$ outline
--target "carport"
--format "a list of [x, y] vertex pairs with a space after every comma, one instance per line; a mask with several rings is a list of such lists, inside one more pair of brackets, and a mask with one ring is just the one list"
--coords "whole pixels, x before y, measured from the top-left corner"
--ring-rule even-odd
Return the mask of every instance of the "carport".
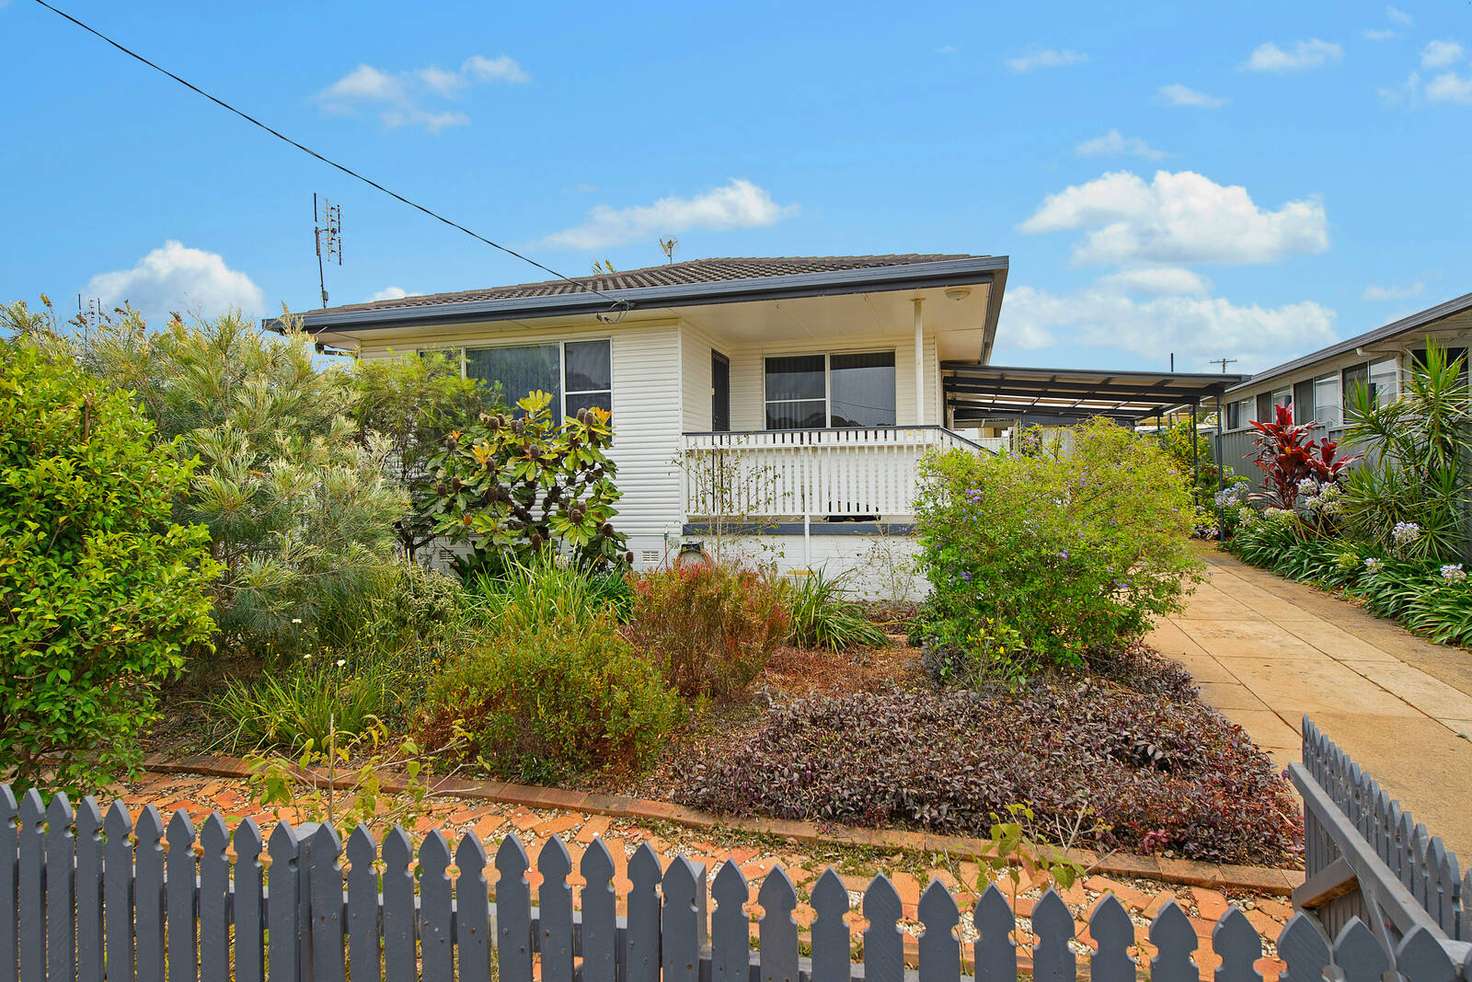
[[[946, 417], [951, 426], [1067, 426], [1100, 416], [1133, 427], [1143, 420], [1190, 408], [1194, 435], [1202, 403], [1215, 403], [1219, 432], [1222, 425], [1222, 393], [1248, 376], [1233, 374], [1011, 367], [968, 362], [943, 361], [941, 371]], [[1199, 470], [1199, 440], [1193, 438], [1194, 464]]]

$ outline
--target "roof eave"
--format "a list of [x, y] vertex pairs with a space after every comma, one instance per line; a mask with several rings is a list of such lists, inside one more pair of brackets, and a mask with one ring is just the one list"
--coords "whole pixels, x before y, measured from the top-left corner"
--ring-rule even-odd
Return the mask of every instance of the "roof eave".
[[1472, 293], [1468, 293], [1364, 333], [1322, 348], [1250, 376], [1226, 391], [1229, 393], [1275, 379], [1321, 360], [1334, 357], [1425, 326], [1437, 320], [1472, 309]]
[[[411, 325], [463, 323], [609, 312], [612, 302], [629, 302], [633, 309], [690, 306], [934, 287], [962, 283], [992, 283], [984, 327], [983, 355], [989, 355], [999, 316], [1008, 263], [1004, 255], [821, 272], [590, 293], [585, 291], [549, 296], [350, 311], [309, 311], [298, 314], [307, 333], [361, 329], [387, 329]], [[284, 327], [283, 318], [275, 317], [263, 319], [262, 328], [280, 332]]]

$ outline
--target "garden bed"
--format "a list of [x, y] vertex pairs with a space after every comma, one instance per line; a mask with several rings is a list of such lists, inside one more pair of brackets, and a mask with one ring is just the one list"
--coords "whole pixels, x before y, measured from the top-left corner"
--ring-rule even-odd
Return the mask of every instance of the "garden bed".
[[840, 653], [782, 649], [759, 679], [756, 699], [722, 707], [677, 732], [653, 770], [637, 777], [605, 774], [585, 787], [659, 797], [713, 812], [984, 836], [1018, 804], [1031, 809], [1028, 831], [1041, 839], [1101, 850], [1116, 849], [1226, 863], [1296, 866], [1303, 836], [1297, 801], [1279, 771], [1243, 730], [1200, 701], [1185, 670], [1142, 646], [1083, 675], [1041, 677], [1019, 690], [936, 690], [922, 672], [917, 649], [898, 647]]

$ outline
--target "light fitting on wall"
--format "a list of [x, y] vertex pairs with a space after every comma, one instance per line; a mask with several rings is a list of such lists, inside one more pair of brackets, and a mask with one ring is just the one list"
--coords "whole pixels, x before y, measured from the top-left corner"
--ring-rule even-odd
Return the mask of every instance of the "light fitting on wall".
[[953, 287], [945, 290], [945, 296], [949, 299], [955, 301], [959, 301], [963, 300], [970, 295], [970, 289], [966, 287]]

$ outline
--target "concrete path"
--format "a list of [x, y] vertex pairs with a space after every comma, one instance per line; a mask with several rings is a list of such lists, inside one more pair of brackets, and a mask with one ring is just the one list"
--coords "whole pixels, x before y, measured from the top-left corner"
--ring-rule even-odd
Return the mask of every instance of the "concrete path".
[[1227, 554], [1207, 546], [1209, 581], [1197, 589], [1183, 615], [1159, 623], [1148, 639], [1159, 651], [1184, 663], [1199, 683], [1203, 698], [1241, 726], [1279, 763], [1300, 760], [1300, 718], [1305, 714], [1464, 859], [1472, 862], [1472, 651], [1432, 644], [1331, 594], [1246, 565]]

